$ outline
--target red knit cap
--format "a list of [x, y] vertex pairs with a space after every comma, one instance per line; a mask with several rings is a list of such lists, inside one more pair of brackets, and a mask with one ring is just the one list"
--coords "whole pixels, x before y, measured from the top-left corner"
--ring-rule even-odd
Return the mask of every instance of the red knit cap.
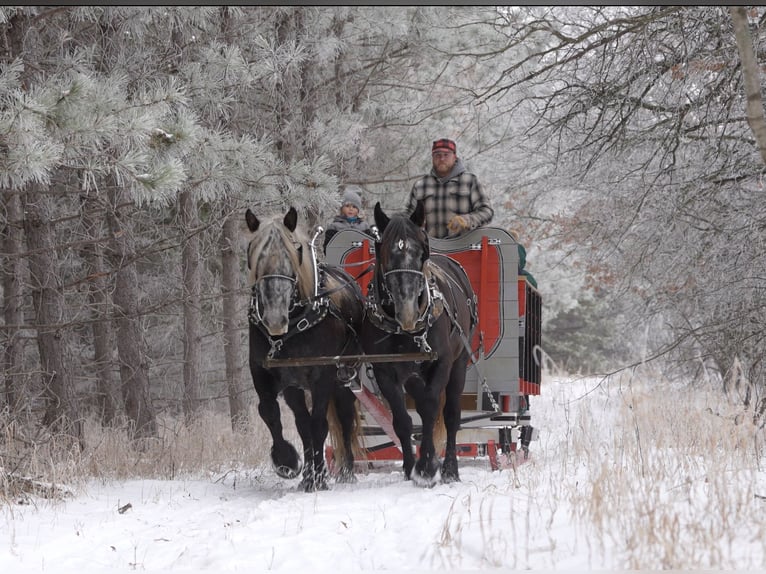
[[446, 138], [442, 138], [437, 140], [433, 142], [432, 149], [432, 153], [439, 149], [445, 149], [456, 153], [456, 143], [452, 140]]

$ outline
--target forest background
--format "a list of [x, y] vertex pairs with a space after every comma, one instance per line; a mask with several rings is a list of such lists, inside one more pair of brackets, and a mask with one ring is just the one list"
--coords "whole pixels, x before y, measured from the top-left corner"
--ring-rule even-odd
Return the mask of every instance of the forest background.
[[202, 412], [226, 412], [234, 428], [246, 424], [255, 397], [246, 367], [245, 209], [264, 215], [296, 206], [307, 227], [332, 219], [345, 184], [362, 186], [367, 215], [377, 200], [388, 210], [399, 209], [415, 178], [430, 170], [430, 141], [442, 136], [457, 140], [459, 156], [479, 176], [495, 209], [494, 225], [518, 231], [544, 299], [543, 347], [548, 367], [574, 373], [609, 373], [655, 360], [667, 376], [717, 383], [757, 412], [763, 411], [766, 202], [763, 181], [766, 136], [761, 91], [766, 42], [761, 34], [766, 9], [688, 6], [534, 7], [45, 7], [0, 7], [0, 216], [2, 277], [0, 467], [23, 474], [36, 453], [87, 447], [89, 428], [117, 427], [133, 438], [156, 438], [171, 418], [190, 424]]

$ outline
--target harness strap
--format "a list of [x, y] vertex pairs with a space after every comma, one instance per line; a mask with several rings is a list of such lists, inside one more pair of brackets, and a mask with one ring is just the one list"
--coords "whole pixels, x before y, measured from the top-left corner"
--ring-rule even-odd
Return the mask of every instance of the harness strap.
[[268, 354], [268, 358], [274, 358], [275, 354], [280, 350], [284, 343], [295, 335], [303, 332], [318, 324], [327, 316], [329, 309], [328, 300], [316, 300], [312, 305], [299, 305], [295, 306], [302, 311], [298, 314], [292, 314], [289, 318], [288, 329], [286, 333], [277, 338], [273, 338], [257, 317], [255, 310], [255, 303], [253, 297], [248, 313], [250, 323], [256, 327], [267, 339], [271, 346], [270, 350]]
[[[358, 335], [349, 322], [342, 315], [341, 311], [329, 296], [348, 287], [351, 283], [345, 282], [333, 289], [320, 291], [315, 297], [295, 302], [293, 309], [300, 311], [290, 313], [287, 332], [277, 338], [271, 337], [258, 316], [255, 285], [252, 291], [251, 301], [248, 312], [249, 321], [266, 337], [270, 344], [270, 349], [266, 358], [273, 359], [285, 343], [296, 334], [304, 332], [322, 322], [329, 314], [343, 323], [347, 334], [344, 349], [348, 347], [351, 334], [358, 339]], [[321, 265], [318, 270], [320, 277], [317, 285], [325, 285], [325, 266]]]
[[501, 413], [502, 410], [492, 394], [492, 391], [487, 382], [487, 380], [477, 359], [475, 359], [469, 341], [472, 340], [475, 330], [478, 325], [477, 304], [476, 298], [475, 295], [467, 300], [471, 313], [472, 324], [470, 334], [466, 336], [462, 328], [453, 315], [451, 310], [445, 300], [444, 304], [445, 310], [453, 325], [453, 329], [457, 330], [461, 341], [469, 356], [470, 362], [476, 369], [480, 381], [484, 391], [486, 392], [491, 405], [495, 413]]

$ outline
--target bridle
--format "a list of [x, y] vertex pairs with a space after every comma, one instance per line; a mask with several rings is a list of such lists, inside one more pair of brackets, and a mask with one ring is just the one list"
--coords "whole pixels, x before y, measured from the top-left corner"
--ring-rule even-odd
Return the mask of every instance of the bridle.
[[287, 313], [291, 313], [299, 302], [297, 287], [297, 282], [296, 278], [280, 274], [267, 274], [257, 279], [251, 289], [251, 321], [259, 324], [263, 324], [263, 318], [261, 313], [259, 293], [260, 293], [260, 285], [264, 284], [266, 280], [273, 280], [290, 281], [292, 284], [290, 304]]
[[[431, 354], [432, 350], [427, 341], [428, 331], [442, 312], [444, 307], [442, 294], [438, 289], [433, 275], [427, 271], [430, 264], [429, 256], [430, 252], [426, 243], [421, 269], [393, 269], [382, 272], [378, 269], [372, 282], [372, 291], [366, 300], [367, 317], [379, 329], [393, 335], [411, 335], [422, 352]], [[388, 287], [386, 279], [397, 274], [415, 274], [421, 278], [419, 296], [425, 291], [425, 300], [420, 306], [420, 313], [412, 330], [404, 331], [394, 317], [387, 312], [385, 307], [390, 307], [393, 303], [393, 296]], [[375, 245], [376, 255], [376, 267], [380, 267], [380, 250], [382, 246], [382, 241], [376, 241]]]
[[[383, 289], [388, 297], [388, 300], [392, 300], [392, 295], [388, 287], [386, 280], [388, 276], [399, 274], [415, 274], [421, 278], [420, 289], [418, 293], [419, 298], [425, 289], [426, 300], [420, 306], [421, 311], [416, 322], [416, 327], [412, 332], [422, 331], [422, 325], [428, 324], [428, 316], [433, 307], [433, 301], [435, 297], [441, 297], [441, 293], [437, 289], [433, 280], [429, 281], [422, 270], [408, 269], [393, 269], [382, 274], [383, 279], [382, 283]], [[427, 267], [429, 259], [423, 261], [423, 268]]]
[[[267, 355], [267, 359], [273, 359], [287, 341], [296, 334], [304, 332], [323, 321], [329, 313], [346, 324], [347, 330], [352, 329], [343, 318], [340, 311], [330, 298], [331, 294], [348, 286], [344, 284], [331, 290], [320, 290], [320, 286], [324, 284], [325, 274], [324, 268], [317, 264], [316, 253], [316, 241], [319, 234], [324, 230], [318, 225], [309, 244], [312, 259], [313, 283], [311, 294], [305, 299], [301, 299], [298, 287], [298, 281], [296, 277], [276, 273], [263, 275], [256, 280], [251, 289], [251, 298], [248, 314], [249, 322], [259, 330], [266, 338], [271, 346]], [[275, 338], [270, 335], [263, 323], [259, 293], [259, 287], [265, 280], [280, 281], [288, 281], [292, 284], [290, 304], [288, 310], [288, 328], [286, 333]]]

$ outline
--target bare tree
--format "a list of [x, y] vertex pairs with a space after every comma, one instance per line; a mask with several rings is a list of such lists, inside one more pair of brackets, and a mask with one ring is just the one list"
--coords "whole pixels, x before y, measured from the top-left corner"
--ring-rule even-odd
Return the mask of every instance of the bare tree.
[[24, 268], [22, 254], [24, 236], [22, 226], [23, 216], [20, 193], [2, 189], [1, 195], [4, 209], [3, 242], [4, 257], [2, 261], [3, 313], [5, 328], [3, 332], [4, 338], [3, 368], [5, 401], [11, 412], [15, 412], [21, 403], [23, 390], [21, 385], [24, 370], [23, 357], [22, 328], [24, 321], [22, 304], [24, 275]]
[[50, 200], [38, 189], [32, 189], [23, 195], [24, 229], [29, 251], [29, 270], [35, 316], [35, 323], [45, 406], [43, 423], [54, 431], [69, 435], [79, 441], [83, 439], [82, 428], [75, 399], [67, 348], [66, 318], [63, 288], [60, 277], [54, 238], [55, 221], [49, 204]]
[[182, 191], [178, 197], [180, 230], [183, 237], [181, 262], [182, 272], [183, 314], [183, 333], [184, 349], [183, 354], [184, 366], [183, 370], [184, 388], [183, 409], [187, 422], [191, 422], [200, 407], [201, 365], [202, 356], [201, 335], [201, 268], [199, 238], [199, 220], [196, 200], [190, 191]]
[[108, 190], [109, 204], [106, 215], [112, 240], [109, 251], [109, 255], [112, 266], [115, 270], [115, 288], [113, 298], [122, 393], [127, 415], [132, 424], [132, 433], [135, 438], [149, 438], [157, 435], [156, 416], [150, 394], [147, 359], [140, 320], [138, 275], [135, 265], [136, 256], [133, 237], [130, 228], [125, 222], [126, 217], [122, 187], [113, 184]]
[[[567, 207], [548, 221], [546, 234], [580, 257], [567, 259], [583, 265], [594, 287], [605, 291], [625, 312], [627, 325], [645, 325], [652, 349], [637, 348], [636, 361], [660, 353], [689, 368], [713, 364], [725, 375], [735, 358], [748, 379], [763, 382], [764, 296], [761, 279], [766, 268], [763, 252], [766, 211], [761, 200], [763, 158], [757, 130], [761, 130], [760, 75], [748, 71], [745, 49], [740, 63], [729, 11], [722, 7], [659, 6], [653, 7], [610, 6], [513, 9], [507, 31], [509, 45], [529, 48], [510, 59], [481, 97], [490, 99], [517, 92], [535, 112], [528, 120], [527, 138], [538, 145], [551, 160], [547, 180], [550, 202]], [[751, 22], [756, 54], [763, 53], [763, 10], [758, 8]]]
[[730, 6], [729, 10], [734, 30], [737, 46], [739, 52], [745, 92], [747, 103], [746, 107], [748, 123], [755, 136], [764, 164], [766, 164], [766, 122], [764, 115], [761, 88], [760, 71], [753, 48], [752, 38], [750, 33], [746, 8], [741, 6]]
[[220, 245], [222, 268], [221, 289], [223, 301], [223, 338], [227, 394], [229, 403], [229, 410], [233, 428], [241, 428], [248, 420], [247, 402], [245, 398], [243, 384], [243, 341], [241, 328], [243, 311], [239, 304], [242, 278], [238, 248], [238, 237], [241, 228], [236, 213], [232, 214], [227, 211], [223, 216], [223, 224], [220, 239]]
[[91, 316], [93, 340], [94, 363], [97, 381], [96, 388], [98, 393], [97, 402], [98, 413], [104, 423], [110, 425], [116, 422], [121, 411], [121, 403], [119, 389], [113, 375], [113, 352], [115, 345], [112, 324], [112, 306], [110, 294], [109, 269], [105, 260], [103, 242], [106, 235], [103, 202], [93, 195], [86, 194], [81, 198], [82, 210], [82, 220], [86, 235], [90, 240], [83, 247], [83, 255], [87, 268], [87, 285]]

